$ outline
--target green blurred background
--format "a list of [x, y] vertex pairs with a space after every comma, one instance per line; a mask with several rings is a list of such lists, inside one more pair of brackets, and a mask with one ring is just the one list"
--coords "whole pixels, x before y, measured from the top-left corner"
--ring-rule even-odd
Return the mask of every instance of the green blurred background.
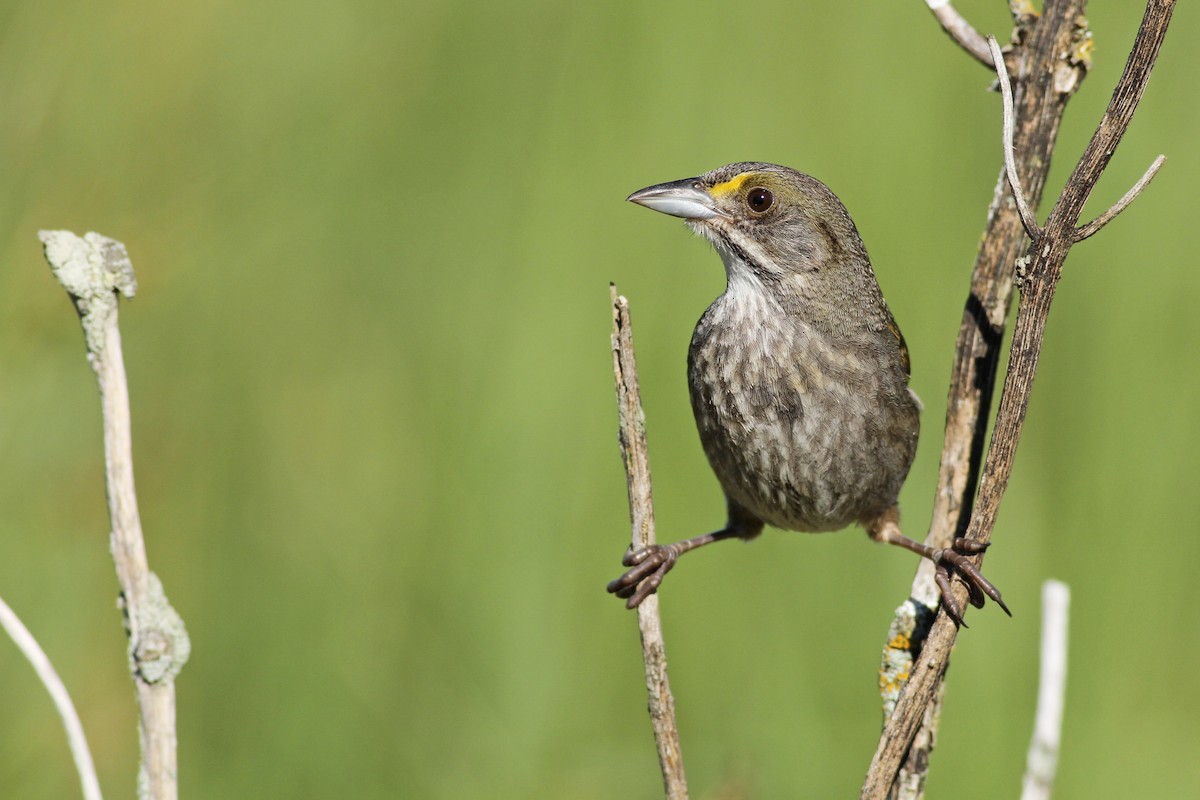
[[[134, 411], [138, 488], [151, 561], [188, 624], [195, 649], [178, 683], [181, 786], [186, 798], [652, 798], [660, 795], [633, 617], [604, 592], [628, 539], [611, 385], [608, 281], [632, 298], [662, 539], [694, 535], [722, 522], [722, 500], [694, 435], [682, 365], [693, 322], [724, 284], [718, 258], [678, 223], [622, 202], [630, 190], [748, 158], [788, 163], [826, 180], [851, 208], [911, 348], [927, 431], [902, 499], [910, 531], [929, 520], [952, 350], [972, 261], [1000, 163], [1000, 107], [986, 71], [951, 45], [921, 3], [730, 3], [200, 2], [103, 4], [51, 0], [0, 5], [0, 592], [43, 642], [77, 701], [109, 797], [134, 794], [135, 714], [107, 544], [98, 402], [73, 311], [43, 262], [37, 229], [96, 230], [128, 243], [141, 289], [121, 315]], [[956, 652], [930, 796], [1016, 797], [1035, 703], [1040, 582], [1056, 576], [1073, 587], [1072, 656], [1058, 798], [1200, 796], [1195, 598], [1199, 294], [1195, 249], [1200, 25], [1186, 4], [1177, 16], [1142, 108], [1087, 213], [1095, 214], [1121, 195], [1160, 151], [1170, 158], [1154, 185], [1119, 221], [1073, 252], [1053, 315], [1028, 424], [987, 569], [1016, 613], [975, 612]], [[876, 668], [889, 616], [909, 588], [914, 561], [855, 532], [823, 537], [778, 534], [697, 554], [667, 583], [663, 611], [689, 777], [695, 798], [855, 797], [880, 729]], [[0, 643], [0, 798], [73, 797], [78, 790], [58, 720], [32, 672], [8, 642]], [[1093, 2], [1096, 67], [1070, 106], [1048, 192], [1058, 189], [1107, 103], [1142, 13], [1140, 2]], [[983, 32], [1011, 30], [1004, 2], [972, 0], [959, 7]]]

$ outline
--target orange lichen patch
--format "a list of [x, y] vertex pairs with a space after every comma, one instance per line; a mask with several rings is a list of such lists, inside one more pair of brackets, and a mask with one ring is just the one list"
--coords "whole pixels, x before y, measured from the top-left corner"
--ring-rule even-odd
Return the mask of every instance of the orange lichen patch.
[[911, 644], [909, 637], [901, 633], [893, 637], [888, 643], [889, 648], [901, 650], [907, 650], [910, 648]]
[[890, 695], [889, 699], [893, 702], [903, 687], [907, 682], [911, 674], [909, 670], [906, 669], [894, 674], [880, 674], [879, 679], [879, 687], [881, 692]]
[[709, 194], [715, 198], [720, 198], [729, 196], [738, 192], [753, 173], [748, 172], [737, 175], [729, 180], [716, 184], [709, 189]]

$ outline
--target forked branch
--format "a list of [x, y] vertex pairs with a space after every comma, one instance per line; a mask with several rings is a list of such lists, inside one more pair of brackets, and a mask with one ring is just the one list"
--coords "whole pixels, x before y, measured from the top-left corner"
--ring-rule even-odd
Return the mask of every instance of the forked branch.
[[1176, 0], [1150, 0], [1127, 65], [1104, 117], [1050, 214], [1036, 247], [1030, 249], [1027, 274], [1021, 286], [1021, 298], [1007, 375], [978, 498], [967, 536], [982, 542], [989, 541], [998, 509], [1011, 473], [1013, 459], [1025, 417], [1044, 334], [1046, 318], [1069, 250], [1079, 239], [1075, 229], [1081, 209], [1128, 127], [1156, 61]]
[[[1037, 231], [1036, 245], [1027, 250], [1021, 282], [1021, 298], [1003, 393], [977, 496], [970, 491], [981, 450], [987, 403], [995, 367], [987, 363], [974, 377], [984, 379], [984, 389], [969, 390], [961, 380], [972, 372], [962, 364], [979, 356], [973, 346], [980, 340], [966, 318], [973, 317], [991, 338], [984, 350], [992, 358], [1003, 327], [1003, 312], [991, 314], [996, 307], [980, 300], [1003, 297], [1015, 281], [1009, 267], [982, 265], [991, 234], [999, 229], [996, 220], [1004, 214], [1003, 204], [994, 203], [988, 231], [972, 281], [972, 291], [959, 340], [947, 416], [947, 433], [931, 540], [948, 535], [947, 521], [964, 526], [967, 538], [983, 543], [990, 541], [999, 505], [1009, 481], [1014, 456], [1026, 414], [1048, 314], [1067, 254], [1074, 244], [1101, 227], [1092, 223], [1076, 229], [1081, 209], [1128, 126], [1156, 60], [1174, 8], [1174, 0], [1150, 0], [1124, 72], [1098, 128], [1042, 228], [1027, 225], [1032, 215], [1020, 214], [1023, 225]], [[1049, 81], [1077, 49], [1061, 37], [1072, 28], [1084, 31], [1082, 0], [1048, 2], [1042, 16], [1030, 33], [1021, 73], [1016, 143], [1006, 150], [1006, 176], [1009, 149], [1023, 157], [1013, 157], [1014, 173], [1025, 166], [1029, 171], [1011, 185], [1027, 187], [1030, 208], [1036, 206], [1063, 106], [1081, 76]], [[887, 798], [896, 786], [902, 765], [927, 767], [928, 751], [914, 759], [910, 750], [919, 729], [928, 722], [930, 706], [939, 695], [958, 627], [940, 613], [886, 724], [862, 790], [862, 798]], [[1040, 124], [1033, 114], [1048, 120], [1048, 138], [1032, 139], [1028, 134]], [[963, 432], [971, 432], [970, 462], [964, 467]], [[1096, 221], [1104, 224], [1129, 203], [1124, 200]], [[955, 585], [955, 600], [963, 608], [967, 598], [966, 587]], [[970, 413], [964, 416], [959, 406], [964, 401]], [[1003, 61], [997, 58], [997, 71], [1004, 72]], [[988, 328], [978, 317], [986, 311]], [[1040, 174], [1028, 168], [1040, 164]]]
[[[1030, 242], [1015, 205], [1010, 199], [1006, 170], [1000, 168], [986, 227], [972, 273], [968, 297], [962, 316], [948, 394], [944, 440], [933, 512], [926, 543], [932, 547], [947, 547], [967, 530], [986, 441], [985, 437], [1006, 322], [1015, 285], [1013, 267]], [[1017, 68], [1015, 150], [1023, 155], [1016, 167], [1029, 202], [1035, 209], [1041, 197], [1065, 106], [1086, 75], [1088, 60], [1067, 55], [1087, 52], [1087, 32], [1082, 0], [1050, 0], [1039, 17], [1014, 10], [1017, 26], [1008, 58]], [[938, 609], [939, 597], [932, 563], [922, 559], [914, 576], [910, 598], [898, 608], [887, 639], [881, 676], [887, 724], [863, 789], [863, 796], [882, 797], [882, 792], [907, 800], [922, 797], [937, 729], [944, 684], [937, 675], [921, 675], [932, 701], [896, 707], [903, 689], [912, 694], [913, 670]], [[1058, 90], [1047, 95], [1041, 88], [1053, 84]]]
[[1166, 156], [1160, 154], [1154, 161], [1143, 175], [1114, 205], [1087, 224], [1079, 226], [1076, 230], [1075, 237], [1076, 242], [1084, 240], [1095, 234], [1129, 206], [1132, 201], [1145, 189], [1165, 162]]
[[[1002, 95], [1003, 115], [1002, 131], [1003, 149], [1006, 173], [1016, 204], [1027, 233], [1031, 239], [1036, 241], [1041, 234], [1041, 229], [1028, 203], [1017, 173], [1013, 137], [1015, 113], [1009, 77], [1000, 48], [994, 36], [988, 35], [987, 42], [995, 66]], [[1159, 155], [1142, 176], [1114, 205], [1090, 222], [1076, 229], [1074, 241], [1079, 242], [1095, 234], [1124, 210], [1149, 184], [1166, 160], [1165, 155]]]

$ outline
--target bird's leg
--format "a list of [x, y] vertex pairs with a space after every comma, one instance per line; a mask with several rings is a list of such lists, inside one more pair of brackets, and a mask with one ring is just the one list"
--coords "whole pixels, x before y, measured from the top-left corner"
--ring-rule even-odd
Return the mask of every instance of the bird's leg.
[[986, 598], [991, 598], [1011, 617], [1010, 612], [996, 587], [984, 577], [969, 557], [984, 552], [989, 545], [961, 537], [956, 539], [950, 548], [935, 548], [916, 541], [902, 534], [900, 529], [898, 507], [893, 507], [863, 524], [873, 540], [899, 546], [930, 560], [936, 565], [935, 580], [940, 591], [942, 604], [948, 614], [957, 624], [965, 626], [961, 612], [950, 593], [951, 573], [956, 573], [968, 588], [970, 603], [979, 609], [983, 606]]
[[764, 524], [730, 500], [728, 504], [729, 516], [725, 527], [717, 531], [666, 545], [657, 544], [637, 549], [629, 549], [621, 563], [631, 569], [607, 585], [607, 591], [626, 600], [627, 609], [634, 609], [658, 589], [667, 573], [673, 568], [679, 556], [687, 552], [711, 543], [731, 538], [751, 539], [761, 533]]

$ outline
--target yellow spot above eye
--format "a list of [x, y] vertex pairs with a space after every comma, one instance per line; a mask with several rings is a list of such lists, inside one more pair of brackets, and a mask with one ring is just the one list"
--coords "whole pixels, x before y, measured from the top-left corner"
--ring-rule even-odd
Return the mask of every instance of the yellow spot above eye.
[[716, 184], [709, 189], [709, 194], [715, 198], [723, 198], [737, 193], [748, 179], [753, 175], [748, 172], [746, 173], [741, 173], [729, 180]]

